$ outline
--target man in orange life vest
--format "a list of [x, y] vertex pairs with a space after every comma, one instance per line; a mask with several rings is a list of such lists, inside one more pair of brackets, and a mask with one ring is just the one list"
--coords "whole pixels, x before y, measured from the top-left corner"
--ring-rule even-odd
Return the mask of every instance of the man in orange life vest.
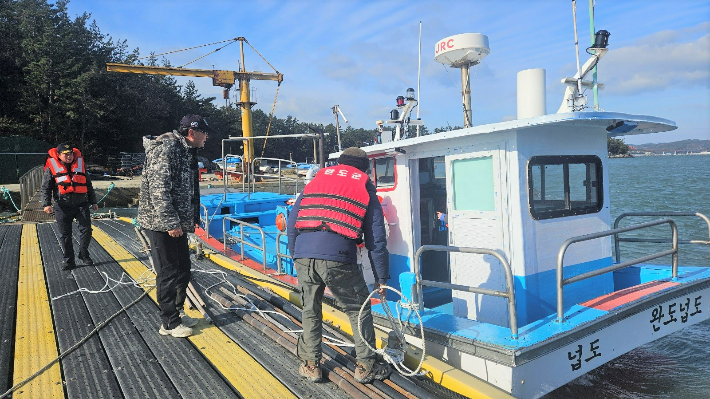
[[364, 342], [375, 348], [375, 335], [372, 316], [369, 303], [365, 306], [361, 322], [362, 337], [358, 331], [358, 314], [369, 293], [362, 272], [357, 264], [357, 243], [364, 239], [365, 246], [370, 252], [377, 290], [384, 296], [385, 289], [380, 287], [386, 284], [389, 277], [389, 254], [386, 247], [387, 243], [384, 216], [375, 188], [367, 173], [370, 163], [365, 152], [358, 148], [352, 147], [343, 151], [338, 160], [338, 165], [321, 169], [311, 182], [307, 184], [294, 205], [289, 216], [287, 229], [289, 250], [294, 260], [303, 306], [302, 316], [303, 332], [298, 339], [297, 356], [303, 361], [298, 372], [310, 381], [317, 382], [322, 379], [321, 361], [322, 319], [322, 301], [326, 284], [350, 321], [354, 334], [356, 358], [355, 380], [362, 383], [385, 379], [391, 373], [388, 365], [377, 362], [376, 355]]
[[[60, 242], [63, 252], [63, 270], [70, 270], [75, 267], [74, 252], [72, 241], [72, 222], [75, 218], [78, 222], [79, 236], [79, 252], [78, 257], [85, 265], [92, 265], [93, 261], [90, 256], [88, 250], [92, 232], [90, 214], [90, 209], [98, 210], [95, 193], [89, 177], [86, 172], [84, 160], [79, 150], [67, 144], [60, 144], [57, 148], [53, 148], [48, 151], [49, 157], [45, 166], [45, 171], [41, 188], [42, 204], [46, 213], [50, 214], [54, 211], [60, 234]], [[53, 208], [52, 204], [52, 198], [55, 204]]]

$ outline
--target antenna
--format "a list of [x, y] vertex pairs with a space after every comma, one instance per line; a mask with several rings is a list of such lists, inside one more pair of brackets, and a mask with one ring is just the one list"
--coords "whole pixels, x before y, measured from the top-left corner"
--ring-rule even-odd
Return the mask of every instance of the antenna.
[[572, 0], [573, 12], [574, 37], [575, 41], [575, 51], [577, 70], [577, 76], [581, 76], [577, 79], [577, 83], [579, 95], [581, 95], [582, 90], [581, 79], [582, 81], [581, 75], [582, 75], [580, 67], [579, 55], [578, 36], [577, 32], [576, 11], [576, 0]]
[[346, 118], [339, 107], [339, 105], [333, 105], [332, 110], [333, 114], [335, 114], [336, 125], [336, 129], [338, 145], [338, 150], [342, 152], [341, 140], [339, 126], [338, 113], [341, 115], [345, 123], [348, 123]]
[[[594, 27], [594, 0], [589, 0], [590, 29], [591, 43], [593, 48], [595, 41], [596, 37]], [[597, 72], [596, 65], [593, 69], [593, 86], [594, 106], [594, 110], [599, 111], [598, 93]]]
[[[420, 89], [421, 63], [421, 37], [422, 27], [422, 23], [420, 20], [419, 27], [419, 41], [418, 64], [418, 72], [417, 85], [418, 101], [419, 105], [420, 105], [421, 94]], [[417, 109], [417, 120], [421, 119], [419, 114], [421, 106], [418, 106]], [[417, 132], [416, 136], [419, 137], [420, 135], [420, 127], [421, 126], [417, 125]]]
[[469, 72], [470, 66], [479, 64], [490, 52], [488, 38], [487, 36], [479, 33], [468, 33], [451, 36], [443, 39], [437, 42], [435, 46], [435, 61], [452, 67], [461, 69], [462, 88], [464, 120], [464, 127], [471, 127], [472, 116], [471, 105]]
[[586, 107], [587, 103], [586, 97], [581, 93], [581, 88], [592, 88], [596, 85], [599, 89], [603, 89], [605, 85], [589, 81], [583, 80], [586, 75], [595, 68], [599, 61], [608, 51], [608, 38], [610, 34], [607, 30], [600, 30], [596, 32], [594, 44], [585, 50], [591, 56], [578, 70], [574, 77], [568, 77], [561, 80], [567, 86], [564, 94], [562, 104], [556, 113], [561, 113], [581, 111]]

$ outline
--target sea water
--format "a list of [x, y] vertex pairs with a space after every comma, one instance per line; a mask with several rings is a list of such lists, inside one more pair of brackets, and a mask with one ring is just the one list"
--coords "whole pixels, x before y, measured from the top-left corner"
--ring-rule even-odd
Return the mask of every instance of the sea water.
[[[549, 394], [544, 398], [646, 398], [705, 399], [710, 398], [710, 321], [706, 321], [642, 346], [573, 381]], [[698, 212], [710, 217], [710, 155], [678, 155], [674, 156], [647, 156], [632, 158], [609, 159], [610, 207], [612, 220], [626, 212], [652, 212], [673, 211]], [[697, 217], [672, 217], [678, 224], [679, 240], [708, 240], [710, 234], [704, 221]], [[679, 265], [710, 266], [710, 248], [705, 245], [689, 245], [680, 246]], [[642, 255], [669, 249], [669, 244], [627, 243], [620, 243], [622, 262]], [[660, 217], [622, 219], [620, 227], [661, 218]], [[652, 231], [653, 237], [670, 238], [670, 229], [665, 225]], [[670, 264], [670, 257], [657, 259], [655, 263]]]

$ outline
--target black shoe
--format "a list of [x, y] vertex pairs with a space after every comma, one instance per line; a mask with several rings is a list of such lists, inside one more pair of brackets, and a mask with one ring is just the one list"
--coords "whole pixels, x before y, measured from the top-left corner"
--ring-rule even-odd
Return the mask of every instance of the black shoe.
[[78, 255], [78, 259], [82, 261], [84, 265], [93, 265], [94, 263], [90, 256], [89, 256], [88, 252], [86, 253], [81, 253]]
[[62, 270], [66, 270], [68, 271], [73, 269], [77, 266], [73, 263], [69, 262], [63, 262], [62, 265]]

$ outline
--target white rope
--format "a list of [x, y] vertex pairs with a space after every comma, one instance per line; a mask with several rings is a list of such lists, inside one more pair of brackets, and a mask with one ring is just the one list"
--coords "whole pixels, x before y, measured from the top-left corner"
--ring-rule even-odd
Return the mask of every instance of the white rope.
[[[418, 310], [409, 299], [396, 289], [389, 286], [381, 286], [378, 288], [384, 288], [396, 293], [407, 302], [405, 306], [410, 309], [410, 313], [406, 320], [411, 316], [411, 310], [415, 312], [419, 321], [422, 353], [420, 361], [416, 369], [412, 370], [405, 366], [402, 359], [394, 359], [386, 349], [377, 349], [372, 347], [364, 338], [363, 341], [369, 349], [379, 354], [389, 363], [393, 364], [400, 374], [407, 376], [424, 375], [420, 371], [423, 364], [426, 352], [423, 325], [421, 317]], [[398, 309], [397, 308], [398, 320], [397, 325], [391, 312], [388, 301], [383, 297], [381, 297], [381, 302], [392, 328], [400, 339], [404, 349], [404, 345], [406, 345], [406, 340], [404, 340], [403, 325]], [[375, 290], [371, 292], [363, 303], [358, 314], [358, 333], [362, 338], [362, 313], [371, 298], [379, 290]], [[401, 304], [401, 300], [396, 303]]]
[[[103, 277], [105, 283], [103, 287], [97, 290], [92, 290], [82, 287], [74, 291], [51, 298], [52, 302], [53, 301], [79, 293], [96, 294], [110, 292], [115, 288], [119, 286], [126, 285], [133, 286], [139, 288], [149, 288], [155, 286], [154, 278], [143, 277], [146, 272], [153, 272], [149, 269], [140, 276], [138, 280], [134, 280], [124, 272], [118, 280], [109, 277], [107, 273], [102, 271], [100, 273]], [[124, 277], [128, 279], [128, 281], [124, 281]]]
[[[266, 310], [262, 310], [257, 307], [248, 296], [238, 293], [235, 286], [231, 282], [227, 280], [227, 273], [223, 271], [215, 269], [196, 269], [194, 271], [208, 274], [219, 275], [222, 277], [221, 281], [211, 285], [204, 289], [204, 294], [222, 309], [228, 311], [241, 311], [257, 313], [264, 319], [268, 319], [268, 315], [276, 315], [284, 318], [290, 320], [287, 316], [277, 311]], [[209, 293], [211, 289], [222, 284], [227, 285], [232, 293], [248, 302], [252, 306], [249, 308], [234, 306], [227, 307], [214, 299]], [[334, 337], [323, 335], [325, 344], [342, 347], [354, 347], [354, 344], [340, 340]], [[303, 329], [297, 330], [281, 329], [284, 333], [293, 334], [303, 333]]]

